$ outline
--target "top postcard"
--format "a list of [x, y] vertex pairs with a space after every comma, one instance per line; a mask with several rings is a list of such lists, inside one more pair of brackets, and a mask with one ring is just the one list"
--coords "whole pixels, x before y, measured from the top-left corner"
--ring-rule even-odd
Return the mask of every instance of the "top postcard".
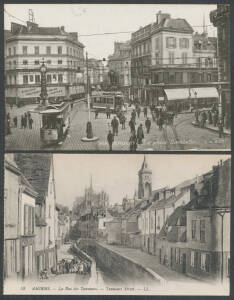
[[230, 74], [230, 5], [226, 4], [211, 5], [117, 4], [7, 4], [4, 8], [5, 88], [5, 148], [10, 151], [21, 150], [128, 151], [132, 152], [141, 151], [229, 150], [231, 143]]

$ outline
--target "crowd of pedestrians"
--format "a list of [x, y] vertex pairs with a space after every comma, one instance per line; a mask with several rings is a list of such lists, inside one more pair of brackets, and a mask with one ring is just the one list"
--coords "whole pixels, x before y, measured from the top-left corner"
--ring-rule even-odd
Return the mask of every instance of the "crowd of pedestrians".
[[6, 121], [7, 121], [6, 124], [7, 127], [6, 130], [9, 135], [11, 133], [11, 129], [12, 127], [22, 129], [27, 129], [25, 128], [33, 129], [33, 119], [30, 112], [26, 112], [19, 117], [15, 116], [12, 119], [9, 112], [8, 114], [7, 112]]

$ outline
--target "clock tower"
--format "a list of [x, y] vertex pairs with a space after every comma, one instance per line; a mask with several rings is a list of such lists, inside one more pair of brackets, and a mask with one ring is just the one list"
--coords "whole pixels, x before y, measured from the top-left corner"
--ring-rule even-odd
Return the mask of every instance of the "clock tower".
[[144, 160], [142, 164], [142, 166], [138, 173], [139, 180], [138, 181], [138, 198], [147, 200], [151, 198], [152, 194], [152, 171], [149, 169], [148, 164], [146, 157], [147, 156], [144, 156]]

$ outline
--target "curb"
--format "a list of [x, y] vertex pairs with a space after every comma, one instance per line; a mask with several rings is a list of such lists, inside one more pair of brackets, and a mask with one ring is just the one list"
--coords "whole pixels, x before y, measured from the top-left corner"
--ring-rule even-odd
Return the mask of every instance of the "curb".
[[[204, 127], [203, 129], [205, 129], [218, 133], [220, 132], [216, 129], [208, 127]], [[231, 133], [225, 132], [222, 133], [227, 136], [231, 136]], [[190, 123], [195, 127], [199, 127], [200, 128], [195, 122]]]

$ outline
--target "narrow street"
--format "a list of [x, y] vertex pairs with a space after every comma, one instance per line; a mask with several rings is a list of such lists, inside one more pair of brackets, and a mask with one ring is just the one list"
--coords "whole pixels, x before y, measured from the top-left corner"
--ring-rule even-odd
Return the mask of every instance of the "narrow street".
[[[85, 142], [81, 141], [82, 137], [86, 136], [86, 125], [88, 118], [87, 105], [83, 102], [77, 102], [73, 107], [71, 114], [71, 125], [67, 135], [62, 145], [56, 145], [44, 146], [40, 141], [40, 116], [36, 113], [31, 113], [33, 120], [33, 129], [19, 129], [20, 116], [27, 111], [31, 111], [37, 106], [31, 105], [20, 108], [13, 107], [13, 109], [7, 108], [12, 120], [14, 116], [18, 116], [18, 128], [11, 128], [12, 133], [5, 138], [5, 146], [7, 150], [34, 150], [39, 149], [48, 150], [78, 150], [87, 151], [91, 150], [96, 151], [101, 150], [108, 151], [109, 147], [107, 141], [107, 134], [109, 129], [111, 129], [111, 119], [107, 119], [105, 113], [99, 113], [98, 118], [94, 119], [94, 112], [91, 112], [91, 119], [93, 127], [93, 134], [98, 137], [98, 141], [92, 142]], [[164, 125], [160, 132], [156, 123], [152, 121], [151, 130], [149, 134], [146, 133], [145, 126], [145, 119], [142, 111], [140, 118], [136, 118], [136, 129], [142, 122], [144, 129], [144, 133], [145, 137], [142, 144], [138, 146], [137, 151], [150, 151], [181, 150], [220, 149], [224, 150], [230, 148], [230, 135], [220, 139], [217, 132], [206, 129], [195, 127], [192, 124], [194, 117], [194, 113], [180, 114], [174, 119], [174, 126]], [[128, 108], [127, 114], [126, 129], [122, 129], [119, 125], [119, 134], [115, 138], [113, 145], [113, 151], [129, 151], [129, 146], [130, 130], [128, 124], [131, 114], [132, 108]], [[148, 114], [151, 120], [152, 118], [148, 108]]]

